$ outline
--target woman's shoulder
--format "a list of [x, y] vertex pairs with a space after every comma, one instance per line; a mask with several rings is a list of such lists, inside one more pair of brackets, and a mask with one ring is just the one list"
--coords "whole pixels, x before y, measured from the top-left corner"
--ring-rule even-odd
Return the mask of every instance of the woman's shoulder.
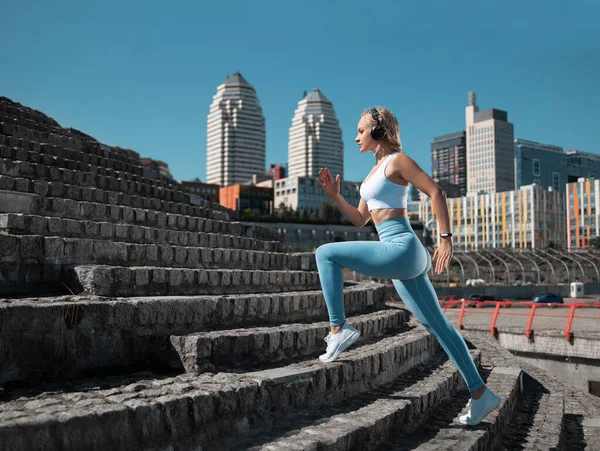
[[403, 151], [399, 151], [395, 153], [391, 159], [394, 163], [410, 162], [414, 161], [413, 159], [404, 152]]
[[407, 170], [410, 166], [407, 166], [413, 162], [412, 158], [411, 158], [402, 151], [395, 152], [400, 155], [394, 155], [389, 159], [391, 160], [389, 165], [392, 167], [392, 173], [396, 176], [401, 179], [406, 180], [402, 175], [403, 169]]
[[403, 151], [399, 151], [394, 153], [393, 153], [390, 159], [390, 163], [395, 164], [395, 165], [402, 164], [402, 162], [407, 161], [407, 157], [409, 160], [409, 158]]

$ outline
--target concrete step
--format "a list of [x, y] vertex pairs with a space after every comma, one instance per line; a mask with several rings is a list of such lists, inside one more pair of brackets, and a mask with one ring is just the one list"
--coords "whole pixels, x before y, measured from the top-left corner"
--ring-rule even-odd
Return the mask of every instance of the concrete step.
[[[39, 293], [48, 289], [50, 294], [66, 293], [62, 285], [56, 288], [56, 282], [68, 282], [72, 278], [67, 272], [73, 264], [96, 263], [136, 266], [152, 264], [166, 266], [197, 267], [209, 265], [213, 261], [233, 260], [249, 267], [255, 265], [286, 265], [290, 268], [317, 271], [313, 253], [295, 254], [282, 253], [282, 243], [275, 241], [264, 241], [260, 238], [269, 238], [277, 232], [258, 226], [226, 221], [217, 221], [180, 215], [172, 215], [142, 210], [123, 211], [112, 207], [111, 211], [117, 219], [122, 213], [129, 220], [146, 219], [162, 228], [162, 232], [154, 228], [154, 236], [147, 229], [145, 235], [150, 242], [153, 236], [156, 241], [162, 241], [167, 235], [171, 241], [188, 235], [192, 243], [198, 242], [199, 246], [175, 246], [168, 244], [145, 244], [108, 241], [110, 237], [105, 240], [91, 240], [35, 235], [19, 235], [6, 233], [10, 230], [45, 231], [61, 232], [60, 225], [73, 226], [73, 222], [67, 223], [56, 218], [11, 214], [0, 216], [0, 247], [2, 251], [0, 270], [0, 295], [14, 295], [18, 293]], [[124, 231], [125, 226], [110, 223], [99, 229], [86, 220], [78, 229], [87, 233], [100, 232], [100, 236], [120, 233]], [[165, 232], [167, 228], [177, 229], [178, 225], [201, 233]], [[132, 232], [137, 236], [141, 233], [139, 229]], [[268, 261], [264, 257], [270, 254]]]
[[169, 177], [164, 176], [155, 171], [150, 171], [142, 166], [139, 153], [132, 150], [109, 146], [101, 143], [90, 136], [71, 128], [66, 129], [53, 127], [49, 128], [34, 121], [30, 121], [4, 114], [0, 111], [0, 139], [0, 145], [3, 141], [11, 145], [18, 145], [14, 140], [20, 140], [27, 143], [37, 144], [34, 149], [28, 146], [22, 148], [38, 151], [41, 144], [42, 152], [46, 147], [58, 146], [66, 150], [81, 151], [85, 154], [102, 156], [120, 168], [132, 173], [165, 183], [172, 189], [180, 190], [180, 186], [176, 181]]
[[4, 234], [0, 234], [0, 245], [5, 251], [0, 258], [0, 262], [19, 265], [24, 263], [69, 266], [92, 265], [125, 266], [147, 266], [201, 269], [221, 269], [298, 270], [302, 270], [304, 257], [281, 252], [252, 250], [234, 248], [216, 248], [197, 246], [182, 246], [167, 244], [154, 245], [112, 241], [108, 239], [65, 238], [57, 236], [25, 235]]
[[[208, 371], [215, 372], [226, 368], [243, 367], [283, 361], [287, 359], [324, 353], [326, 348], [325, 338], [329, 332], [329, 321], [310, 324], [286, 324], [274, 327], [264, 327], [241, 329], [219, 330], [207, 332], [200, 332], [188, 335], [171, 336], [171, 342], [186, 371], [200, 373]], [[361, 339], [375, 337], [387, 332], [395, 331], [404, 325], [404, 312], [397, 309], [390, 309], [347, 318], [347, 322], [361, 332]]]
[[[563, 448], [560, 442], [562, 433], [564, 429], [565, 409], [565, 395], [563, 391], [555, 389], [549, 390], [526, 373], [524, 373], [522, 395], [509, 425], [505, 428], [501, 448], [509, 450], [515, 449], [532, 450], [558, 450]], [[570, 443], [571, 447], [576, 444]], [[572, 447], [569, 449], [578, 449]]]
[[[545, 448], [545, 449], [565, 451], [595, 450], [600, 442], [600, 418], [597, 413], [588, 412], [589, 404], [581, 409], [582, 404], [567, 397], [565, 400], [565, 407], [570, 404], [576, 407], [579, 412], [565, 413], [563, 420], [563, 432], [558, 448]], [[532, 447], [526, 449], [536, 449]], [[589, 397], [591, 395], [585, 394]]]
[[[451, 398], [459, 387], [464, 385], [460, 374], [444, 352], [440, 351], [422, 363], [415, 366], [395, 380], [372, 391], [361, 394], [351, 399], [346, 399], [334, 406], [317, 410], [310, 409], [291, 411], [287, 415], [270, 417], [262, 427], [255, 427], [247, 434], [240, 434], [218, 442], [219, 449], [228, 450], [242, 449], [255, 451], [296, 450], [377, 450], [390, 436], [402, 434], [417, 427], [444, 402]], [[471, 353], [474, 362], [479, 365], [482, 353], [474, 349]]]
[[46, 126], [27, 119], [13, 117], [4, 113], [0, 113], [0, 135], [26, 139], [63, 146], [70, 148], [81, 150], [85, 144], [92, 141], [91, 137], [86, 138], [81, 136], [70, 135], [64, 130], [60, 128], [50, 126]]
[[596, 410], [596, 414], [586, 413], [585, 415], [577, 414], [569, 414], [565, 415], [565, 427], [568, 428], [569, 433], [564, 436], [564, 442], [561, 442], [562, 447], [558, 449], [573, 450], [587, 450], [594, 449], [600, 442], [600, 418]]
[[16, 117], [27, 119], [37, 122], [37, 123], [49, 126], [60, 127], [58, 123], [41, 112], [28, 108], [3, 96], [0, 96], [0, 112]]
[[58, 130], [62, 130], [62, 128], [58, 122], [39, 111], [26, 107], [5, 97], [0, 97], [0, 117], [10, 121], [14, 121], [18, 124], [33, 124], [36, 130], [50, 130], [54, 129]]
[[[167, 213], [225, 220], [235, 219], [239, 216], [237, 212], [207, 201], [205, 206], [193, 206], [189, 204], [162, 200], [158, 198], [135, 196], [114, 191], [109, 191], [92, 188], [81, 188], [76, 186], [50, 182], [34, 182], [28, 179], [0, 175], [0, 190], [5, 200], [0, 206], [0, 211], [4, 213], [25, 213], [46, 216], [56, 216], [74, 219], [88, 219], [98, 221], [137, 223], [152, 226], [152, 222], [133, 221], [138, 216], [147, 214], [136, 210], [151, 210], [154, 216]], [[14, 208], [11, 208], [11, 196], [19, 197], [14, 204]]]
[[16, 118], [0, 113], [0, 135], [24, 139], [41, 143], [45, 143], [75, 150], [86, 151], [92, 148], [99, 148], [110, 153], [111, 158], [134, 165], [140, 165], [139, 154], [121, 149], [105, 145], [88, 136], [81, 133], [73, 133], [72, 129], [52, 128], [41, 126], [33, 121], [20, 118]]
[[494, 367], [489, 375], [486, 382], [495, 393], [502, 397], [501, 405], [489, 414], [479, 426], [464, 426], [459, 421], [459, 416], [468, 413], [467, 402], [470, 394], [464, 390], [461, 396], [455, 398], [446, 403], [434, 412], [420, 428], [410, 436], [402, 436], [381, 447], [380, 450], [395, 451], [407, 450], [430, 451], [435, 449], [453, 451], [467, 451], [492, 450], [500, 442], [504, 431], [513, 417], [520, 393], [520, 381], [523, 374], [519, 368]]
[[[54, 197], [67, 197], [77, 200], [90, 200], [94, 198], [91, 194], [83, 193], [86, 189], [95, 194], [95, 200], [101, 200], [97, 197], [102, 194], [104, 201], [120, 199], [125, 205], [135, 206], [131, 197], [150, 197], [167, 201], [189, 204], [190, 196], [182, 190], [167, 189], [154, 186], [151, 180], [143, 178], [134, 181], [123, 177], [117, 178], [114, 171], [110, 170], [110, 175], [101, 175], [106, 170], [98, 171], [97, 167], [88, 166], [90, 170], [79, 170], [15, 160], [0, 158], [0, 175], [28, 179], [34, 183], [34, 192], [43, 195], [50, 195]], [[138, 199], [138, 205], [142, 205]]]
[[[150, 185], [152, 188], [156, 187], [175, 191], [186, 192], [186, 190], [179, 184], [172, 180], [168, 183], [162, 180], [156, 180], [145, 177], [137, 171], [133, 172], [115, 168], [113, 163], [118, 163], [120, 167], [125, 164], [104, 158], [94, 156], [95, 163], [90, 162], [90, 156], [82, 152], [71, 151], [69, 156], [75, 157], [80, 159], [75, 160], [71, 158], [60, 157], [48, 154], [44, 152], [50, 147], [50, 151], [58, 147], [42, 144], [39, 151], [31, 151], [18, 147], [11, 147], [4, 145], [0, 145], [0, 158], [10, 161], [21, 162], [30, 165], [38, 164], [49, 168], [54, 167], [80, 172], [87, 172], [96, 174], [100, 176], [117, 178]], [[81, 161], [85, 155], [87, 162]], [[73, 155], [77, 153], [82, 156]]]
[[86, 389], [55, 390], [38, 395], [5, 395], [5, 401], [0, 404], [0, 441], [7, 449], [36, 451], [99, 449], [164, 449], [172, 443], [182, 443], [192, 438], [198, 443], [208, 443], [231, 435], [233, 431], [246, 429], [266, 415], [285, 412], [293, 408], [319, 408], [332, 405], [390, 382], [439, 351], [438, 343], [424, 328], [385, 338], [374, 344], [351, 349], [338, 361], [326, 364], [313, 360], [258, 372], [238, 374], [226, 373], [182, 376], [132, 384], [108, 389], [92, 384]]
[[[197, 249], [185, 248], [177, 257], [173, 252], [173, 263], [167, 266], [149, 266], [146, 260], [145, 265], [131, 266], [91, 264], [76, 263], [87, 260], [104, 261], [119, 260], [126, 255], [107, 254], [95, 255], [96, 251], [105, 252], [108, 247], [90, 246], [88, 240], [73, 240], [72, 245], [62, 248], [62, 239], [46, 239], [44, 244], [48, 250], [48, 243], [56, 244], [58, 248], [49, 251], [41, 262], [38, 258], [18, 258], [30, 252], [40, 254], [40, 242], [29, 236], [20, 237], [16, 243], [9, 239], [15, 236], [0, 235], [0, 244], [9, 244], [11, 252], [0, 259], [0, 295], [7, 296], [22, 294], [40, 294], [49, 288], [53, 294], [67, 291], [52, 289], [53, 285], [62, 284], [72, 292], [102, 296], [126, 296], [225, 294], [238, 292], [251, 293], [263, 291], [267, 293], [290, 290], [315, 289], [320, 286], [318, 272], [314, 270], [278, 270], [256, 269], [256, 263], [248, 262], [244, 264], [248, 269], [215, 268], [211, 269], [185, 267], [186, 259], [196, 254]], [[232, 249], [205, 249], [201, 255], [222, 257], [248, 255], [255, 251], [239, 251]], [[125, 243], [101, 242], [113, 249], [124, 249]], [[64, 260], [52, 262], [51, 252], [65, 254]], [[278, 254], [260, 253], [268, 258], [274, 257], [278, 259], [287, 258], [288, 254]], [[304, 266], [305, 256], [291, 257], [299, 267]], [[171, 246], [163, 245], [158, 255], [165, 257]], [[153, 246], [133, 245], [138, 247], [142, 253]], [[173, 267], [180, 259], [184, 264]], [[212, 264], [208, 259], [206, 264]], [[74, 261], [69, 265], [68, 260]]]
[[319, 275], [317, 271], [295, 271], [219, 269], [202, 269], [170, 268], [149, 266], [137, 267], [83, 265], [73, 267], [73, 277], [68, 285], [89, 294], [101, 296], [120, 296], [131, 297], [135, 296], [220, 294], [253, 293], [274, 293], [288, 291], [316, 290], [320, 287]]
[[[183, 368], [179, 359], [171, 361], [173, 350], [169, 337], [219, 329], [277, 326], [288, 323], [319, 322], [327, 319], [327, 309], [321, 290], [294, 292], [220, 295], [212, 296], [168, 296], [106, 299], [94, 296], [71, 296], [4, 299], [0, 306], [2, 333], [0, 340], [0, 385], [12, 381], [60, 380], [75, 377], [82, 371], [96, 368], [123, 367], [151, 362], [167, 362], [179, 370]], [[363, 314], [372, 311], [384, 302], [385, 285], [368, 282], [357, 283], [346, 282], [344, 286], [344, 304], [347, 315]]]
[[143, 169], [139, 162], [133, 164], [128, 162], [124, 162], [115, 152], [102, 150], [99, 146], [87, 146], [82, 150], [76, 150], [46, 143], [41, 143], [22, 138], [18, 138], [4, 135], [0, 135], [0, 144], [3, 148], [1, 157], [16, 160], [28, 161], [32, 163], [39, 163], [43, 162], [43, 157], [61, 159], [65, 159], [121, 171], [134, 175], [143, 176]]
[[[35, 182], [25, 178], [16, 178], [0, 175], [0, 192], [2, 199], [0, 206], [0, 211], [6, 213], [31, 213], [49, 216], [64, 216], [69, 213], [71, 219], [94, 219], [99, 221], [112, 219], [112, 215], [107, 217], [107, 208], [113, 208], [123, 207], [152, 210], [158, 213], [167, 213], [188, 215], [227, 220], [240, 218], [238, 212], [209, 201], [202, 201], [194, 205], [162, 200], [158, 198], [135, 196], [118, 192], [101, 190], [94, 188], [83, 188], [51, 182]], [[18, 198], [11, 202], [11, 196]]]
[[231, 230], [219, 230], [226, 222], [211, 226], [211, 229], [220, 233], [208, 232], [203, 230], [209, 219], [201, 222], [196, 221], [196, 230], [190, 231], [173, 230], [169, 227], [159, 228], [128, 224], [119, 224], [101, 221], [80, 220], [9, 213], [0, 213], [0, 232], [9, 235], [39, 235], [43, 237], [81, 238], [95, 237], [97, 239], [148, 245], [161, 245], [168, 244], [178, 246], [183, 246], [209, 248], [224, 248], [262, 250], [272, 252], [282, 252], [282, 243], [278, 241], [266, 241], [248, 238], [230, 233], [242, 233], [241, 228], [225, 227]]
[[[128, 161], [134, 164], [139, 164], [140, 156], [137, 152], [127, 149], [123, 149], [119, 147], [108, 146], [99, 142], [93, 137], [73, 128], [64, 128], [59, 125], [52, 119], [42, 114], [41, 116], [36, 114], [37, 117], [32, 117], [29, 108], [19, 108], [20, 111], [0, 111], [0, 135], [19, 137], [30, 139], [40, 142], [62, 145], [67, 144], [67, 147], [79, 150], [87, 151], [95, 147], [100, 147], [104, 150], [109, 150], [114, 154], [115, 158], [121, 161]], [[42, 115], [48, 120], [43, 120]]]

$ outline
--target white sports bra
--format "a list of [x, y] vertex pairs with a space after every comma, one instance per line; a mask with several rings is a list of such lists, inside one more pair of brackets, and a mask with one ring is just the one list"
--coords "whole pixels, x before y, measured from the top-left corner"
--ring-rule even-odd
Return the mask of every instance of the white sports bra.
[[407, 208], [408, 190], [409, 186], [401, 185], [390, 181], [385, 175], [385, 170], [389, 162], [394, 155], [400, 152], [395, 152], [387, 157], [386, 159], [369, 179], [367, 183], [363, 182], [360, 187], [359, 191], [362, 199], [367, 203], [369, 211], [376, 209], [397, 208]]

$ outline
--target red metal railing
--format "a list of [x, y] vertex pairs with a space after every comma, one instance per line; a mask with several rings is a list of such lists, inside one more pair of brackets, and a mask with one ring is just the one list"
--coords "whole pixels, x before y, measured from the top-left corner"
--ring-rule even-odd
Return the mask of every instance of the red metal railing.
[[[536, 315], [536, 310], [541, 307], [559, 308], [569, 308], [569, 314], [556, 314], [538, 313], [537, 317], [559, 317], [568, 319], [565, 329], [565, 340], [570, 341], [572, 337], [571, 329], [574, 317], [600, 320], [598, 316], [575, 315], [576, 309], [589, 308], [600, 308], [600, 302], [588, 303], [556, 304], [547, 304], [528, 302], [498, 301], [480, 301], [458, 300], [446, 297], [440, 299], [440, 305], [446, 310], [450, 307], [454, 307], [460, 304], [460, 310], [458, 320], [458, 327], [463, 330], [463, 322], [465, 313], [480, 314], [493, 314], [490, 326], [490, 334], [496, 337], [498, 332], [496, 325], [500, 312], [500, 308], [516, 306], [529, 308], [529, 313], [522, 313], [515, 311], [507, 312], [503, 312], [504, 315], [528, 316], [528, 321], [524, 333], [527, 338], [531, 340], [533, 319]], [[467, 308], [468, 303], [475, 303], [476, 307], [495, 306], [493, 312], [479, 309], [475, 310]]]
[[[500, 312], [500, 308], [509, 308], [514, 306], [530, 308], [528, 313], [521, 313], [513, 310], [512, 312], [503, 311], [502, 315], [528, 316], [528, 321], [524, 333], [527, 338], [531, 340], [533, 319], [536, 315], [536, 310], [541, 307], [558, 308], [569, 308], [569, 313], [565, 315], [558, 314], [538, 313], [537, 317], [559, 317], [567, 319], [564, 336], [567, 341], [571, 341], [572, 335], [571, 330], [574, 318], [593, 319], [600, 320], [600, 316], [575, 315], [576, 309], [589, 308], [600, 308], [600, 302], [563, 304], [549, 303], [550, 304], [527, 302], [503, 301], [482, 301], [457, 299], [452, 296], [442, 296], [438, 298], [441, 307], [445, 313], [450, 308], [455, 308], [460, 306], [460, 310], [458, 320], [458, 328], [463, 329], [463, 321], [466, 313], [477, 314], [492, 314], [489, 331], [491, 335], [497, 336], [498, 332], [496, 325]], [[491, 305], [495, 309], [491, 312], [481, 307], [486, 307]], [[467, 308], [467, 304], [474, 304], [477, 310]], [[390, 299], [394, 302], [394, 295], [390, 295]]]

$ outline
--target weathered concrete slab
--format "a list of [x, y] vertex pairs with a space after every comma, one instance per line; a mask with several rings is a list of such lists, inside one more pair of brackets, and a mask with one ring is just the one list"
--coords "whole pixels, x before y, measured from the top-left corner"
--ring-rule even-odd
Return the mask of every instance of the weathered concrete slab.
[[[267, 363], [275, 363], [286, 359], [324, 352], [325, 344], [324, 339], [330, 331], [329, 321], [309, 324], [287, 324], [274, 327], [260, 327], [196, 333], [184, 336], [171, 336], [170, 341], [187, 371], [192, 372], [218, 371], [228, 367], [232, 368]], [[347, 318], [347, 322], [361, 333], [361, 339], [377, 337], [387, 332], [394, 332], [404, 324], [404, 312], [395, 309], [384, 311], [378, 311]]]
[[[147, 361], [158, 362], [166, 361], [178, 368], [182, 368], [180, 358], [172, 352], [169, 336], [236, 327], [271, 326], [300, 321], [324, 321], [327, 317], [326, 305], [321, 290], [295, 292], [218, 295], [214, 296], [165, 296], [126, 298], [106, 298], [94, 296], [72, 296], [5, 299], [0, 304], [0, 384], [10, 381], [33, 381], [42, 378], [62, 378], [76, 376], [81, 370], [114, 366], [125, 366]], [[366, 312], [373, 308], [367, 302], [367, 294], [377, 297], [383, 297], [383, 284], [359, 283], [344, 288], [345, 309], [348, 315]]]
[[[427, 417], [452, 396], [460, 385], [460, 374], [454, 365], [447, 359], [444, 364], [441, 356], [436, 356], [402, 376], [381, 391], [381, 396], [359, 396], [356, 401], [343, 403], [335, 410], [325, 409], [321, 412], [299, 412], [277, 418], [268, 432], [257, 431], [249, 437], [220, 441], [219, 446], [225, 450], [241, 449], [264, 450], [300, 449], [305, 450], [345, 450], [349, 449], [378, 450], [384, 442], [393, 436], [406, 436], [407, 432], [415, 429], [425, 421]], [[474, 360], [479, 365], [481, 353], [475, 350], [471, 352]], [[286, 430], [295, 431], [290, 434]]]
[[[31, 213], [31, 209], [33, 195], [30, 194], [0, 189], [0, 212], [11, 213], [22, 213], [27, 214]], [[2, 186], [2, 180], [0, 180], [0, 186]]]
[[97, 388], [95, 384], [66, 392], [57, 390], [36, 396], [18, 396], [0, 404], [0, 441], [7, 449], [24, 450], [77, 450], [89, 447], [102, 448], [133, 449], [164, 446], [175, 440], [184, 440], [193, 434], [197, 439], [207, 442], [230, 434], [231, 430], [248, 419], [258, 419], [266, 412], [281, 412], [304, 406], [312, 408], [331, 405], [389, 382], [439, 351], [439, 346], [425, 330], [418, 330], [387, 338], [375, 343], [347, 351], [343, 359], [327, 364], [307, 362], [279, 369], [285, 376], [258, 384], [252, 375], [217, 374], [192, 377], [184, 376], [153, 381], [142, 381], [110, 389]]

